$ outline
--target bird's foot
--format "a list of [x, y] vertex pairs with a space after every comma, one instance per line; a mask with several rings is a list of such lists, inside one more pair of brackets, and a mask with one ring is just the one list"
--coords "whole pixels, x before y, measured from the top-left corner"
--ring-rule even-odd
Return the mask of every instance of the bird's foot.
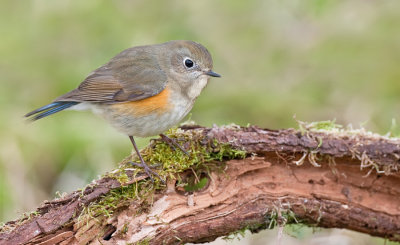
[[142, 162], [139, 163], [130, 161], [129, 163], [134, 166], [141, 168], [143, 168], [144, 171], [153, 183], [154, 183], [154, 179], [153, 176], [155, 176], [160, 179], [160, 180], [164, 185], [165, 183], [165, 181], [154, 171], [150, 168], [154, 168], [158, 166], [159, 166], [159, 164], [151, 165], [153, 166], [148, 166], [146, 163]]
[[181, 146], [173, 139], [172, 139], [167, 136], [163, 134], [160, 134], [161, 140], [168, 144], [174, 151], [176, 151], [176, 147], [178, 147], [182, 152], [188, 156], [190, 156], [190, 154]]

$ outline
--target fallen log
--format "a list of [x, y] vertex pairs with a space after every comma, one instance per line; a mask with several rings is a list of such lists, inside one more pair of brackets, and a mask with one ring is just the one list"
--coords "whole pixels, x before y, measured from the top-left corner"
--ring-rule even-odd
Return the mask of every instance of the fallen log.
[[122, 244], [131, 243], [160, 244], [195, 243], [204, 242], [242, 230], [256, 231], [295, 223], [319, 227], [349, 229], [400, 242], [400, 175], [398, 171], [400, 163], [400, 139], [385, 137], [360, 130], [343, 130], [336, 127], [323, 127], [304, 124], [301, 129], [269, 130], [253, 126], [245, 127], [232, 126], [205, 128], [198, 126], [185, 126], [170, 132], [170, 136], [175, 138], [191, 153], [189, 158], [181, 152], [173, 150], [163, 143], [155, 141], [142, 151], [147, 162], [160, 163], [159, 174], [168, 180], [165, 186], [158, 179], [154, 183], [138, 170], [126, 164], [132, 157], [125, 159], [119, 168], [103, 176], [82, 189], [50, 201], [46, 201], [34, 212], [18, 220], [7, 222], [0, 230], [0, 244]]

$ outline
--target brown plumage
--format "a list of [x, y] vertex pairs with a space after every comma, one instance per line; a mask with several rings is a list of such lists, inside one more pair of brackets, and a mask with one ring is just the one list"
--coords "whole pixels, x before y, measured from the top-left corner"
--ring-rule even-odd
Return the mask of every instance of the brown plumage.
[[[134, 147], [141, 160], [140, 166], [149, 174], [154, 172], [149, 169], [142, 159], [133, 139], [133, 136], [149, 136], [160, 134], [182, 120], [192, 108], [195, 100], [207, 83], [210, 77], [220, 77], [212, 71], [213, 62], [210, 54], [206, 48], [200, 44], [190, 41], [171, 41], [160, 44], [134, 47], [124, 50], [113, 58], [107, 63], [94, 71], [75, 89], [59, 97], [49, 104], [26, 114], [26, 117], [36, 120], [48, 116], [65, 109], [90, 109], [103, 117], [116, 128], [130, 137]], [[161, 135], [164, 140], [166, 135]]]

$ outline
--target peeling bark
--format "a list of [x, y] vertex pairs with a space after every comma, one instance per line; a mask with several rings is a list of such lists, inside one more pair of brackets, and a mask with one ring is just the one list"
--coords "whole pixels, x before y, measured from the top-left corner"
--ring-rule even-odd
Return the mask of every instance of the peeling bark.
[[[204, 136], [202, 144], [206, 145], [216, 140], [247, 152], [248, 158], [225, 161], [225, 168], [223, 173], [215, 171], [210, 174], [210, 184], [201, 190], [193, 193], [178, 191], [173, 180], [168, 181], [166, 188], [152, 196], [149, 207], [141, 213], [143, 202], [133, 200], [129, 204], [118, 208], [111, 217], [98, 217], [86, 223], [79, 222], [79, 212], [91, 203], [101, 199], [103, 195], [121, 186], [119, 181], [110, 177], [104, 177], [94, 182], [82, 191], [75, 191], [62, 198], [43, 203], [37, 210], [39, 214], [24, 220], [11, 221], [7, 225], [11, 230], [0, 230], [0, 244], [120, 244], [133, 243], [146, 240], [151, 244], [172, 244], [188, 242], [205, 242], [241, 229], [260, 230], [271, 226], [297, 222], [320, 227], [350, 229], [400, 242], [400, 176], [398, 172], [400, 161], [400, 140], [368, 134], [344, 132], [325, 132], [307, 131], [302, 133], [293, 129], [274, 131], [252, 127], [245, 128], [227, 127], [218, 128], [184, 127], [185, 133], [200, 134]], [[145, 176], [132, 177], [132, 172], [127, 171], [128, 184], [144, 180]]]

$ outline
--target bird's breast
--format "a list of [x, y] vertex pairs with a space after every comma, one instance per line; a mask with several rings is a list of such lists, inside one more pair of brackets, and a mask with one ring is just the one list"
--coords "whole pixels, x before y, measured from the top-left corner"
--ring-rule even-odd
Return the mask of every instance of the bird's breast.
[[142, 100], [114, 104], [109, 106], [113, 109], [112, 110], [119, 114], [124, 115], [131, 115], [137, 117], [141, 117], [152, 114], [160, 114], [167, 113], [172, 110], [174, 106], [170, 101], [171, 91], [167, 86], [163, 91], [156, 95]]
[[161, 133], [180, 122], [183, 118], [191, 109], [194, 101], [188, 101], [186, 97], [179, 92], [167, 86], [162, 92], [157, 95], [142, 100], [101, 106], [101, 115], [120, 131], [128, 135], [145, 137]]

